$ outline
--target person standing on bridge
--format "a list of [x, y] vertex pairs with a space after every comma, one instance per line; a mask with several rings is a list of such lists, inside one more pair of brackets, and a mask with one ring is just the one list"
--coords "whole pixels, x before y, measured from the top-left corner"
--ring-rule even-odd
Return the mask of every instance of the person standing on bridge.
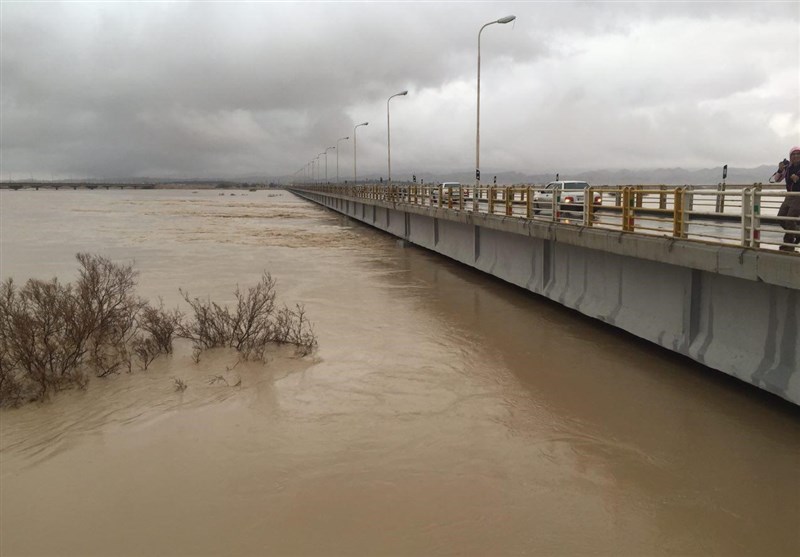
[[[781, 245], [779, 249], [783, 251], [795, 252], [795, 245], [800, 244], [800, 234], [792, 233], [800, 229], [800, 196], [786, 196], [778, 212], [778, 216], [791, 218], [793, 220], [781, 221], [781, 226], [788, 232], [784, 235], [783, 243], [788, 245]], [[795, 146], [790, 150], [789, 163], [787, 167], [782, 161], [774, 177], [776, 183], [785, 179], [787, 191], [800, 194], [800, 146]]]

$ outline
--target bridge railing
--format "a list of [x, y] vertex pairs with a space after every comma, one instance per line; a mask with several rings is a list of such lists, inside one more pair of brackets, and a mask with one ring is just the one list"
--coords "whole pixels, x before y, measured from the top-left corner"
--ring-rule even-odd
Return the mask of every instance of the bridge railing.
[[677, 238], [762, 249], [793, 248], [793, 244], [784, 241], [787, 232], [800, 231], [800, 217], [778, 216], [779, 208], [785, 199], [800, 198], [800, 193], [788, 193], [780, 186], [751, 185], [703, 186], [594, 186], [578, 191], [564, 190], [554, 196], [553, 191], [537, 186], [452, 186], [412, 184], [393, 185], [375, 184], [343, 185], [328, 184], [294, 186], [309, 191], [333, 193], [356, 198], [458, 211], [468, 211], [562, 224], [609, 229], [632, 233], [668, 236]]

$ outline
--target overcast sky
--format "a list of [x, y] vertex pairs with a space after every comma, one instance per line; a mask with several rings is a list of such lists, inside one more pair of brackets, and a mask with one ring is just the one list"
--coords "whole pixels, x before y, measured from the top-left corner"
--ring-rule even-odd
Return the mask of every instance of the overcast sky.
[[[571, 169], [748, 166], [775, 163], [800, 141], [800, 2], [393, 2], [245, 3], [109, 2], [56, 3], [4, 2], [0, 6], [2, 179], [56, 178], [280, 176], [296, 172], [364, 120], [370, 125], [358, 128], [358, 175], [387, 175], [387, 97], [407, 88], [409, 95], [391, 100], [392, 177], [456, 170], [472, 172], [475, 165], [477, 38], [483, 24], [514, 13], [516, 22], [486, 27], [481, 37], [481, 166], [484, 175], [504, 171], [532, 173]], [[353, 139], [340, 141], [339, 169], [342, 179], [352, 179]], [[335, 179], [337, 151], [328, 151], [328, 176]]]

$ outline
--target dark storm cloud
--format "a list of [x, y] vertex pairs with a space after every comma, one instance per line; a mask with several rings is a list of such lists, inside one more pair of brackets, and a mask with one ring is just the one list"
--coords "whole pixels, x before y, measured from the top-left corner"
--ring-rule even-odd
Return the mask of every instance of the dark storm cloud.
[[[475, 73], [478, 29], [484, 23], [513, 12], [519, 18], [512, 24], [487, 28], [482, 39], [482, 140], [484, 165], [527, 172], [558, 165], [592, 167], [716, 164], [720, 159], [741, 166], [770, 162], [800, 135], [797, 51], [800, 46], [798, 5], [782, 3], [401, 3], [160, 3], [2, 4], [2, 178], [68, 176], [193, 176], [280, 175], [294, 172], [366, 119], [371, 126], [359, 129], [359, 162], [367, 173], [382, 173], [385, 167], [386, 98], [407, 88], [410, 96], [392, 100], [393, 165], [398, 171], [468, 169], [474, 165]], [[341, 163], [350, 168], [353, 144], [341, 141]]]

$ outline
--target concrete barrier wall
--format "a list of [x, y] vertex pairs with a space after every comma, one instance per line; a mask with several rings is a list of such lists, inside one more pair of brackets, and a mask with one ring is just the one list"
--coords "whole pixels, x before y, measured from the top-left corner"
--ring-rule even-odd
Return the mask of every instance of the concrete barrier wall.
[[550, 299], [740, 379], [800, 405], [800, 258], [764, 251], [569, 226], [561, 226], [521, 219], [378, 202], [370, 203], [329, 194], [292, 190], [301, 196]]

